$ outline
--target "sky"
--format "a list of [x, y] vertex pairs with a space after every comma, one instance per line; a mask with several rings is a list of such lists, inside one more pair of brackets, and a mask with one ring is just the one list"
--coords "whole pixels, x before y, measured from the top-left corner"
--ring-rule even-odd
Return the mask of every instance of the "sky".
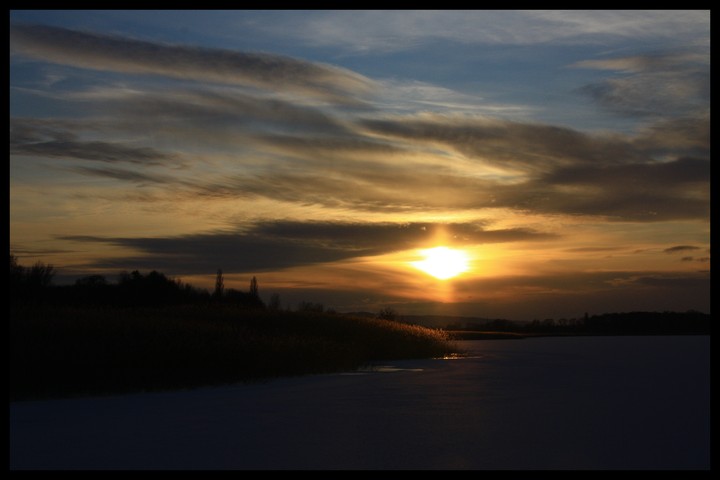
[[[57, 268], [56, 284], [99, 273], [113, 282], [121, 271], [159, 271], [196, 287], [212, 289], [217, 269], [222, 269], [226, 288], [246, 290], [255, 275], [262, 298], [276, 293], [288, 309], [306, 300], [340, 311], [377, 311], [388, 306], [401, 314], [443, 314], [527, 320], [635, 310], [710, 310], [710, 11], [555, 10], [387, 11], [358, 10], [56, 11], [10, 11], [9, 101], [10, 125], [10, 251], [25, 266], [41, 261]], [[469, 259], [467, 271], [442, 281], [416, 268], [426, 249], [440, 246], [456, 249]]]

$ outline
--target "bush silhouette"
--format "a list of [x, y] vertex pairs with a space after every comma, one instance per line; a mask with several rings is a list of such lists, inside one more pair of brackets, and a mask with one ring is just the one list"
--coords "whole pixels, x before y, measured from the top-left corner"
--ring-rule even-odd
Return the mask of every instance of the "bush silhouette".
[[393, 321], [397, 321], [399, 318], [399, 314], [393, 308], [389, 307], [385, 307], [378, 312], [377, 317], [379, 319]]
[[9, 290], [11, 301], [16, 302], [43, 302], [48, 300], [49, 293], [48, 291], [56, 272], [52, 265], [37, 262], [30, 267], [24, 267], [18, 263], [18, 259], [14, 255], [10, 254], [10, 265]]

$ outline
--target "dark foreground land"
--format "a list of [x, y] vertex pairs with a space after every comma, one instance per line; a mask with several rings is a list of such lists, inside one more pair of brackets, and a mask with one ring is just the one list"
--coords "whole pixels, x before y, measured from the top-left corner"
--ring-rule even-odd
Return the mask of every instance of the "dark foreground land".
[[358, 318], [319, 312], [291, 312], [220, 305], [197, 305], [129, 308], [90, 306], [25, 305], [10, 307], [10, 400], [161, 390], [255, 381], [273, 377], [352, 370], [375, 360], [440, 357], [455, 350], [445, 333], [437, 330], [378, 319]]
[[24, 304], [10, 306], [10, 399], [15, 400], [165, 390], [258, 381], [268, 378], [354, 370], [372, 361], [437, 357], [458, 352], [454, 340], [518, 339], [542, 336], [633, 335], [694, 335], [710, 333], [709, 315], [693, 312], [636, 312], [595, 316], [571, 325], [544, 323], [490, 323], [474, 328], [435, 329], [386, 319], [352, 316], [315, 311], [285, 311], [224, 304], [201, 304], [130, 307], [92, 305]]
[[[710, 315], [698, 312], [637, 312], [595, 315], [577, 319], [543, 320], [522, 323], [499, 319], [450, 319], [423, 317], [402, 319], [389, 307], [378, 314], [344, 315], [326, 312], [322, 305], [303, 302], [296, 312], [280, 310], [277, 296], [267, 306], [260, 298], [254, 276], [248, 292], [223, 288], [222, 271], [218, 271], [216, 290], [211, 294], [154, 271], [144, 275], [137, 271], [121, 274], [115, 285], [96, 275], [79, 279], [74, 286], [52, 286], [53, 267], [41, 263], [24, 268], [10, 255], [10, 400], [16, 400], [163, 390], [256, 381], [273, 377], [349, 371], [378, 360], [430, 358], [458, 352], [454, 340], [515, 339], [531, 336], [600, 335], [710, 335]], [[432, 329], [415, 323], [433, 321]]]

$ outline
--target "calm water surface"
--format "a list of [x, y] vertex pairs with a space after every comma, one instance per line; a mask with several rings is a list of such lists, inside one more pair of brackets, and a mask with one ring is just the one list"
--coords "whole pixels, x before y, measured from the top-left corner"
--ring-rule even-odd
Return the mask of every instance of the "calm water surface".
[[710, 336], [659, 337], [581, 337], [457, 342], [467, 354], [461, 358], [380, 363], [357, 372], [283, 379], [255, 385], [241, 385], [176, 392], [79, 399], [14, 403], [10, 405], [10, 467], [14, 469], [467, 469], [710, 469]]

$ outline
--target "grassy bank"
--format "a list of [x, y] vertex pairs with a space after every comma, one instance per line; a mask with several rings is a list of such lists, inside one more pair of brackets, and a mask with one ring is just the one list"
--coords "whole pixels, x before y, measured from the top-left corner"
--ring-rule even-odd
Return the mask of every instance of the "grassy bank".
[[454, 350], [446, 335], [439, 331], [382, 320], [315, 313], [252, 310], [221, 306], [186, 306], [155, 308], [11, 307], [10, 324], [10, 400], [172, 389], [251, 381], [274, 377], [350, 370], [375, 360], [440, 356]]

